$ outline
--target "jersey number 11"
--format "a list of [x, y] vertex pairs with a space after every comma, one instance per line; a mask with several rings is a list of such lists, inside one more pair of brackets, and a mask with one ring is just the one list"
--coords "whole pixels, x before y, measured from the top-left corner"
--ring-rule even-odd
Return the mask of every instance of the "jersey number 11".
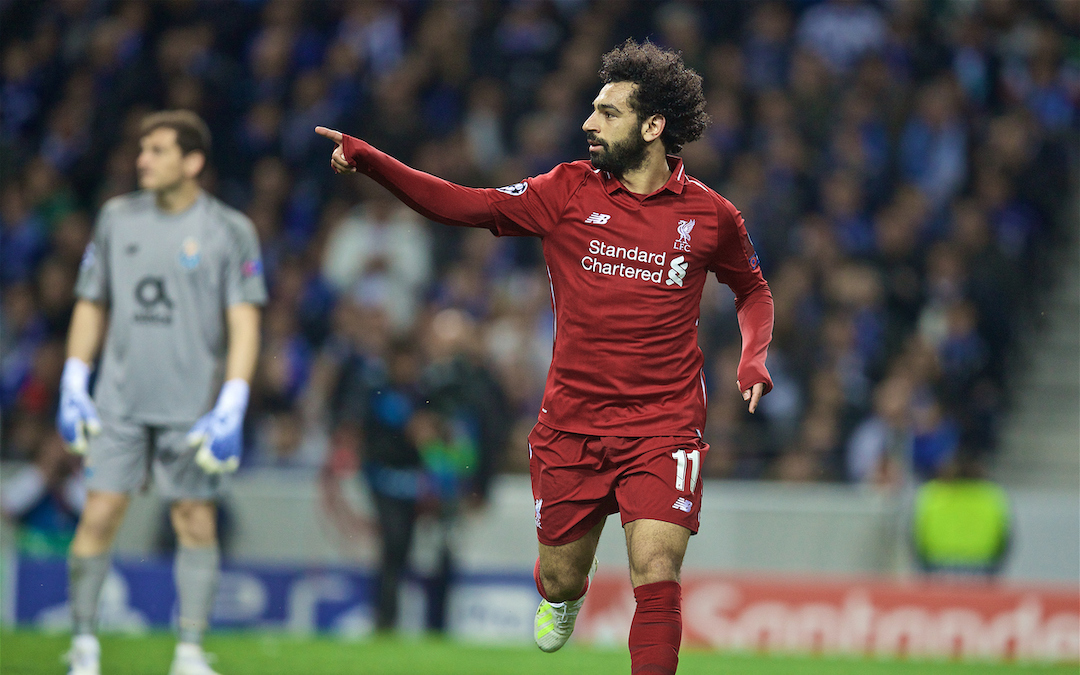
[[[672, 453], [672, 457], [676, 460], [677, 465], [676, 470], [675, 489], [681, 492], [687, 491], [692, 493], [695, 489], [699, 475], [700, 467], [700, 451], [696, 449], [688, 453], [685, 449], [680, 449]], [[688, 458], [691, 466], [690, 483], [688, 491], [686, 488], [686, 472]]]

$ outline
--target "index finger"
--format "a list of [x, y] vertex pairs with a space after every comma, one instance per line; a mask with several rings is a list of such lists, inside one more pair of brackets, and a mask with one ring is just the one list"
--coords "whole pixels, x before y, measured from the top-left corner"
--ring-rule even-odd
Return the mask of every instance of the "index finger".
[[321, 126], [317, 126], [314, 131], [320, 135], [328, 138], [337, 144], [341, 144], [344, 135], [341, 132]]
[[757, 383], [752, 387], [750, 400], [748, 408], [750, 413], [754, 413], [763, 394], [764, 388], [764, 383]]

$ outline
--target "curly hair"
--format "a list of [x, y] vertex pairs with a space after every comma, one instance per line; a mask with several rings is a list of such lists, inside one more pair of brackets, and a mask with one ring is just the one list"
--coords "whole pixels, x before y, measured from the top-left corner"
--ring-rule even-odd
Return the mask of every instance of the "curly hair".
[[599, 76], [604, 84], [615, 82], [629, 82], [637, 85], [629, 100], [641, 121], [654, 114], [662, 115], [667, 122], [660, 138], [667, 152], [674, 153], [681, 151], [683, 145], [701, 137], [711, 119], [705, 111], [706, 104], [701, 76], [684, 64], [680, 53], [659, 48], [648, 40], [640, 45], [630, 37], [620, 46], [603, 55]]

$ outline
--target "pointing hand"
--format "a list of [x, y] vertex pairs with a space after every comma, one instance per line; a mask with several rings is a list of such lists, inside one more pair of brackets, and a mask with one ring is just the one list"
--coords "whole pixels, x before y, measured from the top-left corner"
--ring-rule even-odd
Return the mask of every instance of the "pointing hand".
[[743, 390], [742, 395], [743, 400], [749, 402], [748, 409], [750, 413], [754, 413], [763, 394], [765, 383], [758, 383], [749, 389]]
[[338, 131], [321, 126], [315, 128], [316, 133], [329, 139], [335, 143], [336, 147], [332, 154], [330, 163], [333, 170], [337, 173], [354, 173], [358, 170], [349, 163], [343, 152], [343, 134]]

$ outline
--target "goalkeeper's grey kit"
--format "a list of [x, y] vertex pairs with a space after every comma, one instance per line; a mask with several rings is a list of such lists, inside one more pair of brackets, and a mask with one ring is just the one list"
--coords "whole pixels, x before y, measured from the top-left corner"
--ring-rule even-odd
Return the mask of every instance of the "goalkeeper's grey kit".
[[154, 193], [144, 191], [113, 198], [101, 208], [93, 239], [84, 257], [75, 290], [79, 298], [109, 305], [109, 322], [93, 397], [102, 421], [103, 432], [89, 440], [87, 487], [126, 493], [141, 486], [152, 458], [156, 480], [165, 497], [207, 498], [217, 481], [193, 464], [194, 452], [183, 438], [194, 422], [211, 408], [221, 385], [227, 346], [226, 308], [237, 303], [265, 304], [267, 296], [255, 228], [246, 217], [205, 192], [183, 213], [169, 214], [157, 209]]

